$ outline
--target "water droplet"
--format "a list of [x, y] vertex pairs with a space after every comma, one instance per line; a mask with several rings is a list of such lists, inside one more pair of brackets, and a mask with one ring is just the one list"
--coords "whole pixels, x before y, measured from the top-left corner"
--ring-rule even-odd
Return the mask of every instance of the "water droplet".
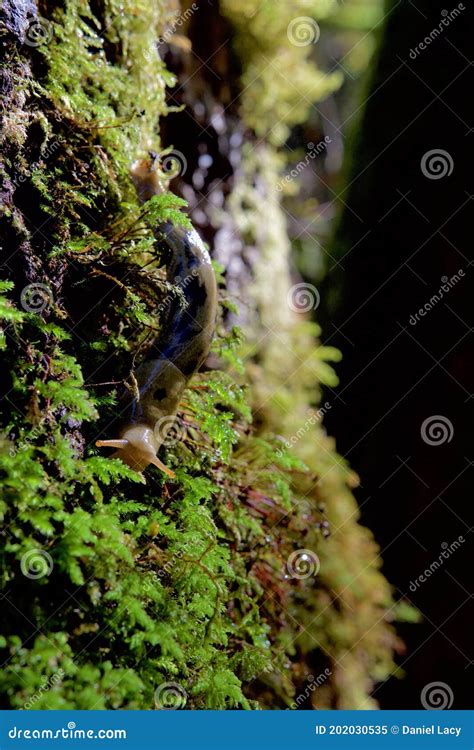
[[205, 169], [209, 168], [212, 165], [213, 161], [212, 157], [208, 154], [204, 154], [199, 157], [198, 163], [200, 168]]

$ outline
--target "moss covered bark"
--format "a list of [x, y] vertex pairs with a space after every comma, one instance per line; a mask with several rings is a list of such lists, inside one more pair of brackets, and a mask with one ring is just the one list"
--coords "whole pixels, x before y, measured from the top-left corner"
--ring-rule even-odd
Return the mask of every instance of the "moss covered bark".
[[[171, 0], [42, 3], [40, 8], [12, 0], [2, 8], [4, 106], [0, 152], [2, 189], [2, 284], [1, 477], [3, 622], [0, 643], [4, 665], [0, 688], [4, 705], [16, 708], [161, 708], [175, 704], [195, 708], [276, 708], [297, 705], [346, 708], [370, 706], [370, 687], [391, 672], [397, 639], [389, 622], [395, 612], [389, 586], [379, 571], [378, 550], [369, 532], [358, 525], [356, 504], [349, 488], [358, 480], [337, 455], [316, 414], [320, 383], [336, 378], [327, 362], [339, 355], [318, 345], [316, 328], [288, 308], [289, 244], [276, 186], [287, 129], [305, 117], [305, 106], [294, 102], [291, 88], [277, 86], [268, 100], [271, 81], [250, 82], [265, 53], [277, 65], [282, 53], [311, 100], [322, 96], [339, 82], [314, 70], [306, 48], [287, 46], [287, 25], [292, 16], [307, 15], [307, 2], [275, 15], [269, 4], [222, 2], [220, 21], [225, 27], [227, 63], [213, 99], [229, 109], [233, 129], [241, 131], [238, 168], [229, 172], [226, 198], [203, 230], [209, 241], [229, 226], [252, 284], [243, 318], [247, 339], [229, 325], [228, 298], [222, 279], [222, 307], [212, 367], [194, 378], [181, 406], [175, 440], [165, 449], [167, 462], [177, 473], [172, 482], [151, 468], [144, 486], [139, 476], [116, 460], [100, 456], [93, 443], [115, 417], [117, 396], [126, 387], [133, 389], [133, 372], [166, 321], [159, 308], [165, 297], [180, 292], [166, 283], [150, 229], [156, 219], [183, 221], [182, 202], [169, 191], [150, 210], [140, 210], [128, 174], [131, 160], [147, 148], [161, 149], [157, 127], [175, 103], [166, 99], [166, 87], [175, 84], [172, 69], [190, 69], [186, 36], [199, 32], [199, 9], [181, 28], [167, 69], [157, 53], [155, 40], [167, 30], [177, 7]], [[203, 92], [184, 86], [197, 106]], [[262, 43], [269, 19], [274, 31]], [[183, 148], [192, 159], [193, 138]], [[314, 1], [314, 13], [328, 5]], [[278, 113], [280, 124], [276, 133], [272, 121]]]

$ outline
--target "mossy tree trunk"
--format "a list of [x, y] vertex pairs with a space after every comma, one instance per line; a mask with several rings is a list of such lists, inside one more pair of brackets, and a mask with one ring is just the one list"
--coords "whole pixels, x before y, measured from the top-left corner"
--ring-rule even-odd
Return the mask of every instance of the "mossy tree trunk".
[[[3, 40], [2, 89], [4, 100], [1, 147], [2, 213], [2, 405], [3, 623], [1, 645], [5, 666], [1, 691], [5, 704], [17, 708], [161, 708], [176, 704], [194, 708], [370, 707], [370, 687], [389, 673], [397, 640], [388, 622], [394, 607], [370, 533], [357, 524], [357, 508], [349, 487], [357, 480], [337, 455], [316, 414], [320, 382], [335, 378], [326, 361], [338, 355], [317, 345], [314, 327], [286, 303], [290, 280], [290, 250], [277, 185], [287, 131], [307, 112], [288, 87], [275, 88], [272, 105], [264, 95], [275, 76], [260, 55], [297, 73], [307, 98], [318, 99], [338, 85], [339, 76], [321, 76], [301, 46], [288, 46], [287, 27], [294, 15], [305, 15], [306, 3], [275, 13], [272, 5], [249, 2], [245, 14], [233, 0], [182, 8], [178, 34], [175, 2], [142, 0], [42, 3], [39, 10], [31, 3], [9, 0], [2, 8]], [[99, 454], [93, 442], [115, 419], [117, 396], [133, 383], [133, 371], [166, 323], [158, 311], [163, 296], [178, 293], [168, 286], [153, 248], [152, 222], [161, 219], [180, 220], [180, 203], [169, 191], [151, 213], [139, 208], [128, 174], [131, 160], [149, 147], [159, 151], [158, 123], [166, 115], [163, 145], [173, 146], [182, 171], [172, 187], [189, 201], [191, 218], [224, 263], [231, 290], [241, 298], [241, 312], [230, 311], [225, 290], [211, 366], [195, 378], [181, 405], [179, 439], [169, 446], [167, 460], [178, 471], [174, 482], [151, 470], [144, 486], [134, 471]], [[156, 41], [171, 26], [176, 34], [168, 39], [166, 65], [157, 54]], [[203, 61], [211, 55], [216, 81], [190, 51], [189, 40]], [[247, 346], [230, 323], [236, 316], [247, 330]], [[189, 111], [169, 114], [174, 105], [186, 103]]]

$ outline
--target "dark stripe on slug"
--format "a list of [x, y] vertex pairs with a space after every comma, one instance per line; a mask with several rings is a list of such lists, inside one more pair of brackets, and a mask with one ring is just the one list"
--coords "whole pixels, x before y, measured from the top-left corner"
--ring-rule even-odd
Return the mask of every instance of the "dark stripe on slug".
[[190, 376], [200, 365], [207, 352], [210, 334], [208, 320], [203, 320], [202, 311], [207, 297], [206, 286], [198, 279], [194, 279], [187, 289], [185, 295], [189, 305], [184, 309], [176, 299], [170, 307], [170, 313], [166, 324], [168, 338], [164, 341], [163, 346], [158, 345], [162, 356], [166, 359], [173, 362], [184, 374]]
[[156, 234], [171, 255], [168, 265], [167, 278], [170, 283], [178, 283], [186, 302], [184, 308], [181, 300], [175, 298], [170, 302], [164, 323], [165, 335], [161, 337], [156, 346], [158, 356], [174, 363], [185, 376], [190, 377], [202, 363], [208, 352], [214, 329], [216, 312], [216, 287], [214, 274], [208, 253], [196, 232], [189, 232], [179, 227], [175, 227], [168, 222], [157, 229]]
[[208, 253], [196, 232], [189, 232], [168, 222], [158, 227], [155, 233], [164, 259], [167, 265], [167, 278], [170, 283], [179, 285], [185, 301], [174, 297], [166, 303], [160, 318], [162, 333], [151, 349], [145, 362], [141, 364], [136, 374], [141, 399], [130, 404], [128, 415], [131, 422], [144, 421], [150, 423], [162, 416], [175, 413], [187, 382], [201, 365], [208, 353], [215, 327], [217, 296], [215, 277]]

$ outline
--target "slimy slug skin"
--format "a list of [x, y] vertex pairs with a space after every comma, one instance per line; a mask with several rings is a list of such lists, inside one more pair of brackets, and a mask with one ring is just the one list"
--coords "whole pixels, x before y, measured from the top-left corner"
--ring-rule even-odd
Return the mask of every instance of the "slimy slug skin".
[[[154, 232], [160, 248], [167, 256], [167, 280], [180, 286], [186, 301], [185, 307], [176, 297], [163, 306], [166, 317], [163, 328], [163, 334], [153, 346], [148, 359], [140, 365], [135, 374], [138, 388], [138, 397], [120, 404], [125, 422], [118, 439], [96, 441], [97, 447], [112, 447], [118, 449], [114, 455], [139, 472], [153, 463], [171, 478], [175, 474], [164, 465], [156, 455], [174, 421], [183, 392], [188, 382], [207, 356], [215, 329], [217, 306], [217, 290], [215, 277], [209, 254], [197, 232], [167, 222], [157, 226]], [[131, 175], [142, 203], [164, 190], [156, 166], [156, 156], [150, 153], [150, 159], [134, 162]]]

